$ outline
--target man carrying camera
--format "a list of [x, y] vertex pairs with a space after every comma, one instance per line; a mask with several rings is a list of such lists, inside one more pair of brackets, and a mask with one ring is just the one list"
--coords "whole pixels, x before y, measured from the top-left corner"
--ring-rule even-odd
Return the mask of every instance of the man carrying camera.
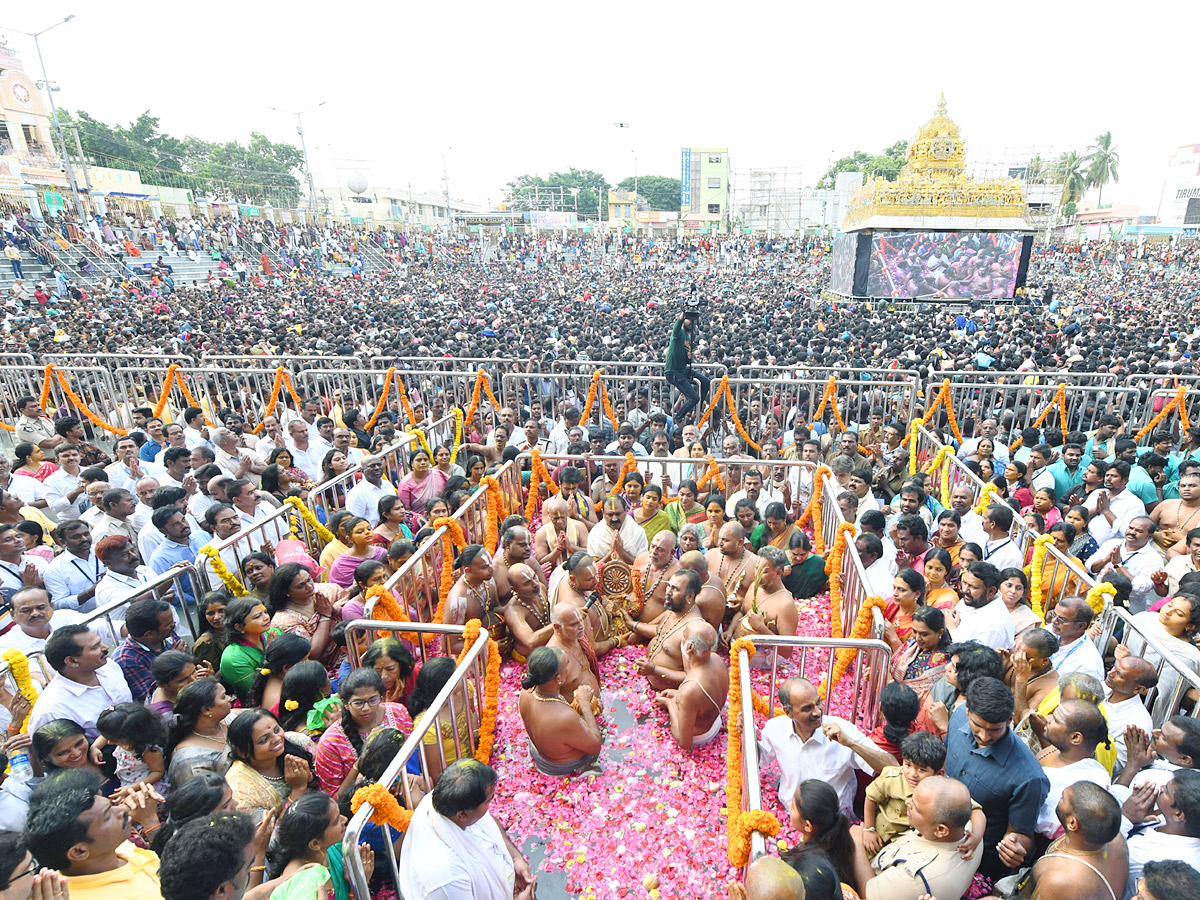
[[[673, 413], [676, 423], [682, 423], [684, 419], [708, 394], [711, 380], [691, 366], [691, 347], [697, 336], [700, 311], [698, 298], [693, 296], [687, 300], [687, 307], [674, 324], [666, 352], [665, 367], [665, 379], [683, 395], [683, 403]], [[700, 385], [699, 392], [692, 381], [698, 381]]]

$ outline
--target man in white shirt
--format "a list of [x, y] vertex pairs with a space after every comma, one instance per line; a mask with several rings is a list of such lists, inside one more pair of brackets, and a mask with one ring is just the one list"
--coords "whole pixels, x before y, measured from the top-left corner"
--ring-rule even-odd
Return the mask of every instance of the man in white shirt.
[[[253, 483], [245, 479], [237, 479], [226, 486], [227, 495], [232, 505], [239, 515], [240, 530], [251, 528], [276, 514], [277, 508], [261, 502]], [[275, 544], [290, 537], [290, 533], [287, 516], [282, 514], [275, 517], [271, 522], [260, 527], [259, 532], [261, 539], [267, 540]]]
[[160, 478], [165, 472], [161, 465], [144, 461], [139, 458], [137, 444], [130, 438], [122, 438], [117, 441], [114, 451], [118, 460], [105, 467], [110, 488], [132, 491], [139, 479], [146, 477]]
[[[146, 566], [140, 564], [135, 542], [123, 535], [112, 535], [96, 542], [95, 552], [98, 559], [107, 570], [96, 585], [95, 600], [98, 609], [115, 601], [129, 596], [151, 580], [152, 575]], [[124, 612], [123, 608], [113, 616], [114, 621], [123, 620]]]
[[351, 432], [349, 428], [343, 427], [336, 427], [333, 433], [333, 446], [345, 455], [348, 463], [352, 466], [361, 464], [368, 454], [367, 450], [360, 447], [351, 447]]
[[1153, 813], [1156, 801], [1159, 824], [1150, 827], [1138, 826], [1129, 831], [1127, 838], [1129, 865], [1129, 879], [1125, 894], [1126, 900], [1134, 896], [1147, 863], [1165, 860], [1180, 860], [1195, 869], [1200, 869], [1200, 837], [1193, 836], [1200, 832], [1200, 773], [1192, 769], [1179, 769], [1156, 795], [1152, 792], [1142, 798], [1136, 794], [1123, 805], [1124, 820], [1122, 826], [1125, 831], [1125, 822], [1141, 822], [1148, 814]]
[[1010, 535], [1013, 521], [1013, 512], [1010, 507], [1000, 504], [992, 504], [983, 513], [983, 526], [987, 539], [982, 547], [984, 560], [990, 563], [999, 571], [1009, 568], [1023, 568], [1023, 559], [1020, 547]]
[[59, 526], [54, 535], [64, 549], [51, 561], [44, 574], [45, 586], [56, 609], [89, 611], [95, 608], [94, 600], [96, 587], [106, 570], [92, 551], [93, 542], [90, 529], [81, 520], [72, 520]]
[[988, 536], [984, 528], [982, 516], [974, 511], [974, 497], [970, 485], [966, 483], [960, 483], [951, 489], [950, 496], [951, 508], [959, 514], [961, 522], [959, 529], [959, 535], [964, 541], [976, 543], [981, 546], [987, 541]]
[[1048, 467], [1053, 457], [1053, 450], [1045, 443], [1037, 445], [1031, 449], [1027, 466], [1027, 473], [1033, 492], [1048, 488], [1055, 489], [1055, 477]]
[[372, 456], [364, 459], [361, 466], [363, 477], [346, 495], [345, 508], [355, 516], [367, 519], [374, 529], [379, 523], [378, 506], [379, 500], [385, 496], [396, 496], [397, 492], [395, 488], [390, 482], [383, 478], [384, 464], [381, 458]]
[[287, 447], [287, 443], [283, 429], [278, 418], [274, 416], [268, 416], [263, 419], [262, 436], [256, 439], [253, 450], [255, 454], [262, 462], [266, 463], [273, 449]]
[[1154, 666], [1141, 657], [1129, 656], [1117, 660], [1105, 679], [1105, 710], [1110, 738], [1115, 746], [1119, 765], [1123, 768], [1127, 763], [1126, 729], [1133, 724], [1149, 735], [1153, 730], [1153, 719], [1144, 702], [1145, 695], [1158, 684], [1158, 674]]
[[1002, 466], [1006, 466], [1009, 461], [1009, 453], [1007, 445], [1003, 441], [998, 439], [999, 425], [995, 418], [987, 418], [980, 425], [980, 435], [975, 437], [966, 439], [960, 447], [957, 455], [961, 458], [966, 458], [977, 450], [981, 441], [985, 438], [989, 439], [993, 444], [993, 456]]
[[190, 472], [192, 468], [192, 451], [182, 448], [169, 447], [164, 451], [163, 460], [165, 471], [157, 476], [160, 486], [172, 486], [186, 489], [192, 484], [189, 494], [194, 491], [194, 479], [189, 481]]
[[189, 407], [183, 412], [184, 426], [183, 430], [185, 446], [189, 451], [202, 446], [212, 446], [209, 437], [203, 410], [198, 407]]
[[[576, 406], [568, 406], [564, 412], [562, 421], [558, 423], [551, 429], [549, 438], [552, 452], [560, 455], [565, 453], [568, 445], [571, 429], [580, 427], [581, 412]], [[586, 440], [587, 431], [582, 429], [583, 433], [583, 440]]]
[[873, 533], [866, 532], [855, 538], [855, 546], [865, 570], [867, 583], [866, 587], [868, 596], [892, 597], [894, 574], [892, 567], [884, 553], [883, 541]]
[[167, 444], [155, 454], [154, 463], [161, 468], [166, 450], [172, 447], [179, 447], [191, 451], [187, 446], [183, 428], [179, 423], [172, 423], [164, 427]]
[[[215, 538], [204, 546], [214, 547], [237, 534], [241, 527], [238, 511], [228, 504], [218, 503], [211, 506], [205, 514], [205, 520]], [[213, 571], [210, 558], [205, 554], [197, 556], [197, 568], [207, 579], [209, 586], [215, 588], [223, 583], [218, 575]], [[237, 549], [232, 545], [218, 551], [218, 556], [231, 573], [240, 573], [240, 561], [237, 555]]]
[[100, 714], [108, 708], [124, 702], [132, 702], [132, 695], [121, 668], [108, 657], [109, 652], [101, 637], [80, 623], [54, 629], [46, 642], [45, 657], [57, 674], [43, 690], [33, 706], [29, 727], [31, 734], [48, 721], [61, 718], [69, 719], [82, 727], [90, 742], [98, 736], [96, 723]]
[[1121, 459], [1107, 465], [1104, 475], [1105, 488], [1093, 491], [1083, 502], [1089, 513], [1088, 531], [1100, 545], [1124, 534], [1129, 523], [1134, 517], [1146, 515], [1145, 505], [1136, 495], [1126, 489], [1131, 471], [1129, 464]]
[[516, 446], [523, 456], [530, 457], [532, 449], [537, 449], [542, 454], [548, 454], [551, 446], [549, 440], [542, 436], [541, 427], [538, 421], [531, 418], [526, 421], [522, 429], [517, 435]]
[[222, 472], [235, 479], [260, 475], [267, 465], [259, 461], [248, 451], [238, 445], [237, 437], [230, 429], [222, 427], [216, 430], [215, 441], [215, 462]]
[[1059, 649], [1051, 657], [1052, 666], [1058, 671], [1060, 677], [1075, 672], [1082, 672], [1100, 681], [1104, 681], [1105, 673], [1103, 660], [1093, 641], [1086, 633], [1094, 618], [1094, 612], [1083, 597], [1064, 597], [1046, 617], [1046, 625], [1060, 640]]
[[128, 537], [136, 549], [137, 533], [129, 521], [136, 505], [135, 499], [128, 489], [109, 489], [101, 496], [101, 503], [104, 513], [92, 529], [92, 536], [95, 543], [108, 536], [118, 534]]
[[1160, 598], [1155, 583], [1165, 586], [1167, 580], [1161, 557], [1151, 542], [1151, 538], [1157, 527], [1149, 517], [1139, 516], [1132, 519], [1127, 525], [1124, 538], [1115, 538], [1101, 544], [1096, 553], [1086, 561], [1087, 571], [1097, 575], [1098, 583], [1103, 581], [1106, 573], [1114, 571], [1129, 579], [1133, 585], [1129, 600], [1130, 611], [1135, 614], [1145, 610]]
[[131, 525], [140, 533], [149, 522], [153, 511], [151, 504], [151, 498], [161, 485], [156, 478], [146, 477], [138, 480], [134, 486], [134, 492], [138, 502], [129, 520]]
[[0, 525], [0, 586], [5, 594], [10, 595], [21, 588], [33, 586], [43, 586], [43, 577], [47, 565], [41, 557], [25, 553], [25, 544], [22, 534], [11, 524]]
[[817, 689], [807, 679], [795, 677], [786, 680], [779, 686], [779, 702], [787, 714], [769, 719], [762, 729], [758, 744], [761, 767], [778, 762], [780, 774], [778, 794], [781, 804], [787, 809], [800, 784], [807, 779], [818, 779], [831, 785], [838, 793], [841, 810], [851, 813], [857, 784], [855, 769], [875, 775], [885, 767], [898, 765], [896, 759], [882, 750], [850, 722], [835, 716], [824, 716]]
[[764, 489], [763, 477], [760, 470], [756, 468], [750, 468], [743, 475], [742, 482], [743, 488], [731, 496], [726, 503], [726, 513], [729, 518], [734, 518], [737, 502], [743, 499], [747, 499], [754, 503], [761, 518], [765, 518], [767, 504], [774, 502], [783, 502], [782, 494], [777, 491]]
[[77, 444], [64, 444], [59, 446], [55, 461], [61, 467], [44, 480], [47, 504], [47, 514], [59, 522], [77, 518], [80, 514], [79, 503], [87, 488], [79, 483], [81, 453]]
[[1166, 596], [1173, 596], [1178, 593], [1180, 579], [1189, 573], [1200, 570], [1200, 527], [1190, 529], [1186, 534], [1185, 541], [1186, 553], [1168, 561], [1165, 568], [1168, 580], [1168, 591]]
[[26, 588], [19, 591], [13, 596], [12, 603], [14, 626], [0, 638], [0, 651], [15, 649], [26, 655], [43, 650], [50, 633], [56, 628], [78, 623], [84, 618], [80, 613], [69, 609], [55, 610], [46, 591], [40, 588]]
[[631, 451], [637, 458], [649, 456], [643, 445], [636, 441], [636, 430], [626, 422], [621, 424], [616, 433], [616, 439], [605, 447], [606, 454], [623, 456]]
[[405, 837], [406, 852], [400, 857], [398, 886], [402, 897], [450, 900], [469, 897], [481, 900], [534, 900], [534, 879], [527, 861], [488, 810], [495, 791], [496, 773], [491, 767], [460, 760], [450, 764], [442, 773], [432, 791], [417, 805]]
[[872, 510], [881, 510], [882, 506], [871, 490], [872, 477], [869, 469], [854, 469], [851, 473], [848, 484], [848, 489], [856, 495], [858, 502], [856, 517], [856, 523], [860, 522], [863, 514]]
[[976, 640], [997, 651], [1012, 649], [1015, 637], [1015, 630], [1013, 620], [998, 592], [1001, 571], [989, 562], [978, 561], [972, 563], [962, 575], [960, 581], [962, 599], [946, 616], [955, 643]]
[[302, 471], [315, 483], [319, 483], [323, 480], [322, 459], [326, 451], [323, 446], [311, 441], [307, 425], [301, 420], [295, 420], [288, 425], [289, 447], [292, 454], [294, 466]]

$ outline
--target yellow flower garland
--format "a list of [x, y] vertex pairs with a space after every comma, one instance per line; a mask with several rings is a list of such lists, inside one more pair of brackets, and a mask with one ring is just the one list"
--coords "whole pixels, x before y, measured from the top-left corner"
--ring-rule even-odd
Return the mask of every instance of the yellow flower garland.
[[1053, 542], [1053, 535], [1046, 534], [1038, 536], [1035, 540], [1029, 573], [1030, 583], [1030, 599], [1033, 611], [1040, 621], [1045, 621], [1045, 602], [1042, 573], [1047, 553], [1047, 546]]
[[248, 595], [248, 591], [241, 582], [228, 568], [221, 559], [217, 550], [211, 546], [204, 546], [199, 553], [209, 559], [212, 570], [221, 580], [235, 597], [240, 597]]
[[919, 429], [923, 423], [923, 419], [919, 418], [915, 418], [910, 425], [909, 439], [905, 442], [909, 444], [909, 475], [912, 476], [916, 474], [918, 465], [917, 455], [918, 433]]
[[464, 415], [462, 410], [457, 407], [453, 407], [452, 412], [456, 422], [455, 436], [451, 451], [451, 463], [454, 464], [463, 441], [464, 425]]
[[1103, 582], [1096, 585], [1089, 590], [1086, 596], [1086, 600], [1096, 615], [1102, 614], [1105, 603], [1105, 596], [1110, 598], [1115, 596], [1116, 590], [1114, 586], [1107, 582]]
[[284, 500], [285, 505], [290, 505], [294, 507], [311, 530], [315, 532], [325, 543], [330, 543], [336, 538], [326, 527], [319, 522], [314, 514], [297, 497], [289, 497]]
[[416, 436], [420, 445], [429, 456], [432, 463], [434, 455], [424, 432], [417, 425], [411, 425], [405, 430], [408, 434]]
[[[3, 653], [0, 659], [8, 663], [11, 676], [18, 692], [32, 705], [36, 702], [38, 695], [31, 682], [28, 660], [24, 653], [15, 649], [9, 649]], [[20, 732], [26, 733], [32, 712], [32, 707], [20, 727]]]
[[977, 514], [982, 515], [989, 505], [991, 496], [997, 492], [997, 487], [989, 482], [984, 485], [979, 501], [973, 511]]

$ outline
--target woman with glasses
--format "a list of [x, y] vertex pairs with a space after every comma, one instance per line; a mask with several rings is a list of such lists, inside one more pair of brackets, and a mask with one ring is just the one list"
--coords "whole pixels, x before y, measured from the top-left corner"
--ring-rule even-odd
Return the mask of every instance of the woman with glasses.
[[393, 727], [406, 734], [411, 732], [413, 724], [404, 705], [384, 700], [385, 686], [379, 673], [373, 668], [359, 668], [350, 673], [340, 685], [339, 694], [342, 704], [342, 717], [326, 729], [319, 742], [315, 758], [317, 773], [322, 790], [336, 799], [341, 788], [354, 785], [358, 775], [357, 763], [366, 739], [379, 727]]

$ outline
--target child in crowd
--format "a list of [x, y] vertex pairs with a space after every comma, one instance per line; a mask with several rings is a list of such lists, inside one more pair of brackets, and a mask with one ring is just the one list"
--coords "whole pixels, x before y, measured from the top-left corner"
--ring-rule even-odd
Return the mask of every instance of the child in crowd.
[[142, 784], [153, 787], [161, 795], [166, 796], [166, 785], [163, 780], [167, 770], [163, 751], [167, 738], [166, 724], [161, 717], [142, 704], [126, 702], [104, 711], [97, 720], [97, 728], [100, 733], [92, 750], [114, 745], [115, 774], [123, 788]]
[[863, 844], [868, 855], [873, 856], [885, 845], [908, 829], [909, 822], [906, 804], [918, 784], [926, 778], [943, 773], [947, 749], [942, 741], [928, 732], [914, 732], [903, 739], [900, 749], [902, 767], [885, 767], [866, 789], [864, 805]]

